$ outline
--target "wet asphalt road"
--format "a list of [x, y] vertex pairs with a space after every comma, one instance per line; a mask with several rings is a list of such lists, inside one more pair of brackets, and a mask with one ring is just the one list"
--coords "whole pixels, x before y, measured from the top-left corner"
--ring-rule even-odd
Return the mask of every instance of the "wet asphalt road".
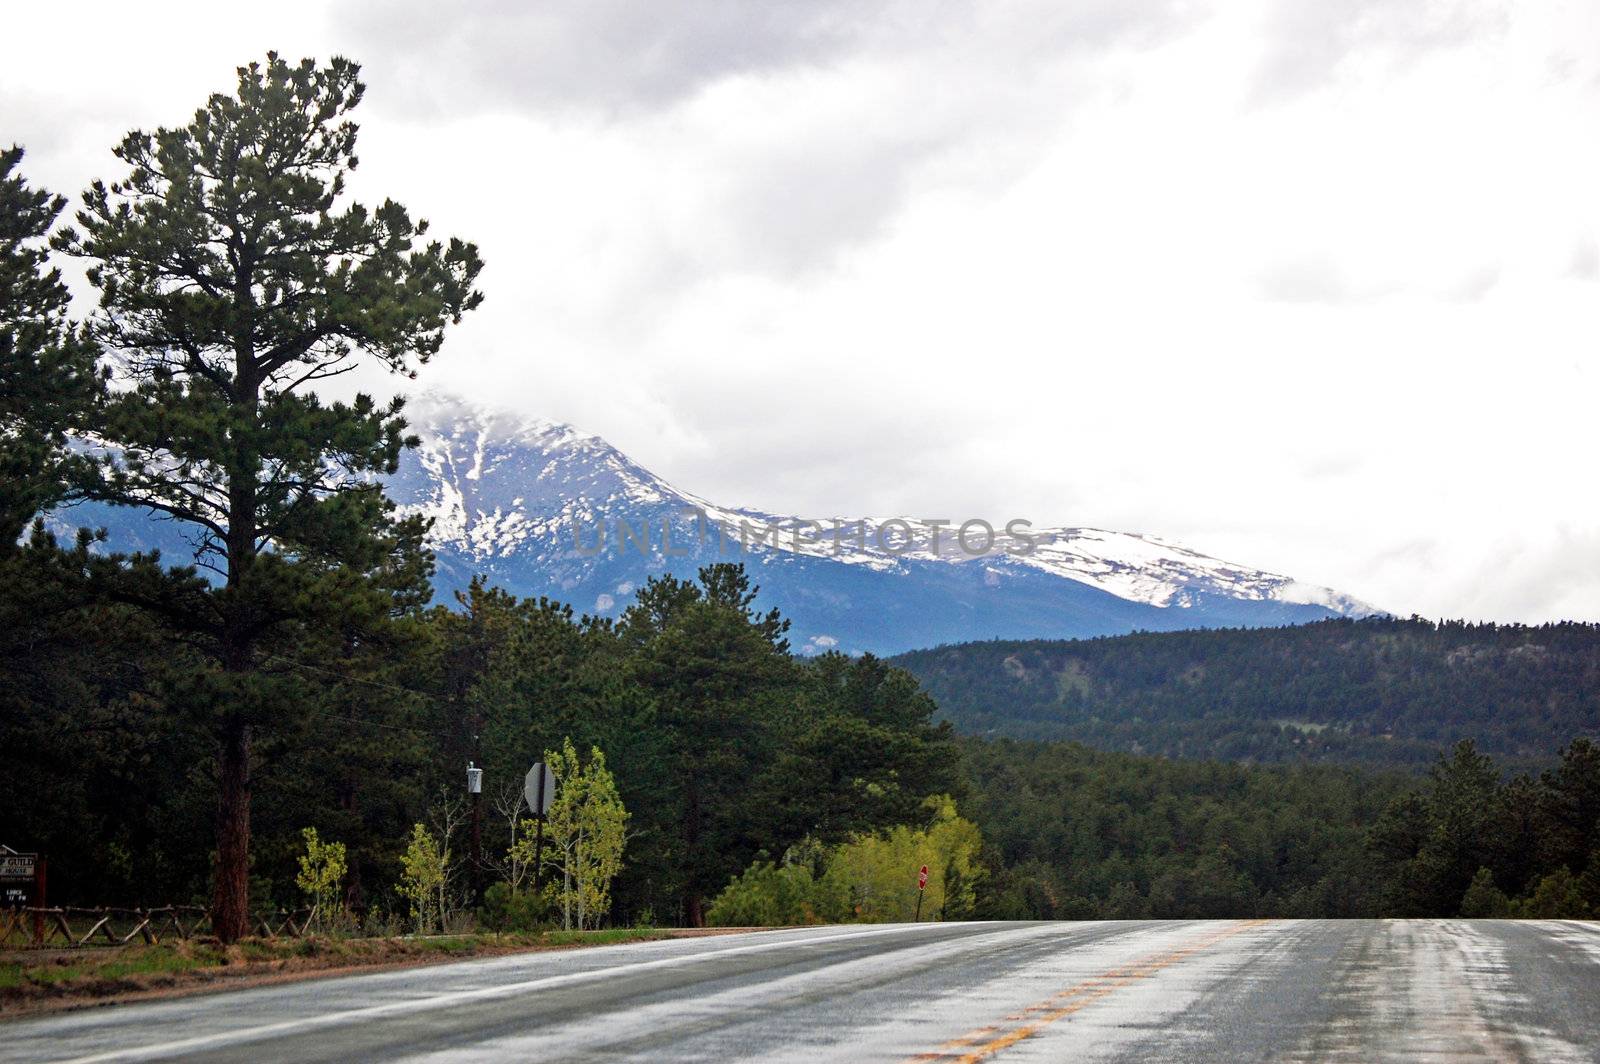
[[0, 1024], [0, 1060], [430, 1061], [677, 1060], [1018, 1061], [1600, 1061], [1600, 924], [1580, 922], [1275, 920], [923, 924], [754, 933], [518, 956], [396, 972], [349, 976]]

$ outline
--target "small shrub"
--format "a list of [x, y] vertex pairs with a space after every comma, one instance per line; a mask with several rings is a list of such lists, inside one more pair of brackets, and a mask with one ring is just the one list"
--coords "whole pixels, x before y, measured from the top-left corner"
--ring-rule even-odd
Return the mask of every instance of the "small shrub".
[[403, 923], [399, 915], [376, 904], [367, 911], [360, 924], [360, 931], [363, 936], [371, 938], [393, 938], [403, 934]]
[[546, 930], [552, 925], [551, 901], [546, 897], [515, 890], [507, 883], [496, 883], [485, 891], [483, 903], [477, 913], [483, 926], [497, 933], [514, 932], [538, 932]]
[[1532, 894], [1520, 902], [1516, 915], [1523, 918], [1542, 919], [1584, 919], [1590, 916], [1589, 908], [1580, 891], [1578, 880], [1566, 867], [1562, 866], [1541, 879]]
[[1506, 895], [1495, 886], [1490, 869], [1480, 868], [1472, 880], [1460, 903], [1460, 915], [1465, 918], [1486, 918], [1501, 919], [1510, 915], [1511, 905]]

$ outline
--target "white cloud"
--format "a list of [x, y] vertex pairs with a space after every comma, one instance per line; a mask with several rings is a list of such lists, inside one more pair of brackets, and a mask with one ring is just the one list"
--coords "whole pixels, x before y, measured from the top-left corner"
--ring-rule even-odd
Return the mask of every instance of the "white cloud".
[[1257, 77], [1262, 100], [1287, 97], [1328, 86], [1356, 71], [1377, 69], [1388, 74], [1401, 72], [1439, 51], [1471, 46], [1504, 34], [1510, 21], [1508, 6], [1498, 0], [1433, 0], [1423, 3], [1397, 3], [1392, 0], [1286, 0], [1265, 6], [1262, 21], [1264, 43]]

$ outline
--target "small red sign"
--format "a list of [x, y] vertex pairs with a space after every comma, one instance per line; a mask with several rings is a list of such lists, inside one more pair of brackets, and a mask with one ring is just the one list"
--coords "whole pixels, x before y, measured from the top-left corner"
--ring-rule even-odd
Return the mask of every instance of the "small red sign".
[[919, 876], [918, 889], [921, 890], [925, 889], [928, 878], [929, 872], [928, 866], [922, 865], [920, 871]]

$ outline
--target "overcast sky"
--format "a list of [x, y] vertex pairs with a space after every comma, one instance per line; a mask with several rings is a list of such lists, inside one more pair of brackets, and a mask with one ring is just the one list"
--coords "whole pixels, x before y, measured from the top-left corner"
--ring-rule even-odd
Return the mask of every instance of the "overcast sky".
[[1010, 518], [1154, 533], [1206, 552], [1336, 587], [1398, 613], [1524, 621], [1600, 618], [1600, 409], [1600, 4], [1302, 0], [1287, 2], [608, 2], [478, 3], [470, 13], [422, 0], [331, 5], [29, 5], [7, 10], [0, 48], [0, 139], [25, 145], [29, 178], [68, 194], [117, 171], [108, 149], [128, 128], [178, 124], [251, 57], [346, 54], [365, 65], [359, 196], [391, 196], [483, 250], [486, 300], [418, 383], [595, 431], [682, 488], [723, 503], [818, 516], [847, 513]]

